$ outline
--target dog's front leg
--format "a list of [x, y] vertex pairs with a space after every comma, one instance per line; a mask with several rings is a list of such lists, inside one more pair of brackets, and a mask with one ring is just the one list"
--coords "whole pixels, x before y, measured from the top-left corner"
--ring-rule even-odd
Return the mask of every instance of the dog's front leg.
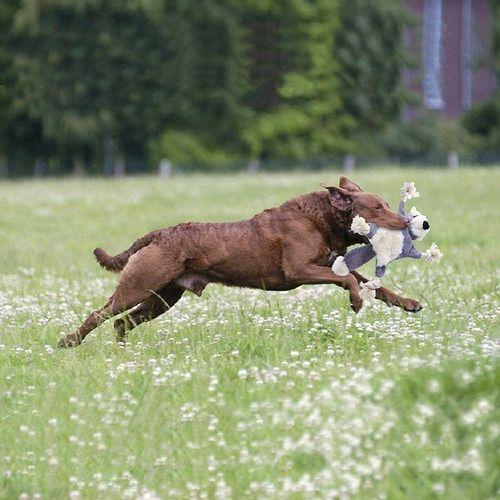
[[[422, 309], [422, 305], [417, 301], [413, 299], [403, 297], [395, 293], [384, 287], [381, 287], [376, 290], [376, 298], [383, 301], [390, 306], [396, 306], [402, 308], [407, 311], [412, 312], [417, 312]], [[370, 281], [364, 277], [356, 271], [352, 271], [351, 275], [352, 273], [359, 283]]]
[[351, 307], [355, 312], [359, 312], [362, 307], [363, 302], [359, 294], [359, 289], [358, 282], [352, 274], [348, 274], [344, 276], [337, 275], [331, 271], [330, 267], [326, 267], [317, 265], [311, 265], [298, 269], [292, 270], [289, 268], [286, 274], [288, 280], [297, 285], [318, 284], [334, 284], [343, 288], [349, 291]]

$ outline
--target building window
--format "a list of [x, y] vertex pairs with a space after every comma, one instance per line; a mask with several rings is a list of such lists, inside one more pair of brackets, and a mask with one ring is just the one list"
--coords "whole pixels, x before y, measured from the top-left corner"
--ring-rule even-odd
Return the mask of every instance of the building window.
[[424, 104], [426, 108], [438, 110], [445, 108], [445, 103], [442, 97], [441, 60], [442, 9], [442, 0], [425, 0], [424, 9], [424, 24], [423, 28], [424, 40], [423, 46], [424, 80], [423, 84], [424, 96]]

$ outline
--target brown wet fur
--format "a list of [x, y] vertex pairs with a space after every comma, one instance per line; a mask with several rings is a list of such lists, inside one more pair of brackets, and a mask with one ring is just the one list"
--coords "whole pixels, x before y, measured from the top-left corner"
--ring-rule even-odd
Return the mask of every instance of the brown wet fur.
[[[315, 192], [294, 198], [275, 208], [267, 209], [247, 220], [223, 223], [184, 223], [149, 233], [135, 241], [129, 249], [113, 257], [100, 248], [94, 252], [100, 264], [110, 271], [121, 272], [118, 287], [103, 307], [91, 313], [78, 330], [60, 339], [59, 346], [68, 347], [80, 344], [89, 332], [109, 318], [132, 309], [126, 316], [115, 321], [117, 340], [124, 343], [128, 331], [143, 322], [153, 319], [166, 311], [180, 299], [186, 289], [200, 296], [207, 284], [212, 283], [269, 290], [283, 291], [309, 284], [333, 284], [348, 290], [351, 307], [357, 313], [362, 307], [358, 283], [366, 280], [356, 272], [343, 276], [334, 275], [330, 267], [336, 256], [345, 254], [349, 246], [358, 243], [367, 243], [364, 237], [352, 233], [349, 228], [353, 217], [358, 214], [382, 227], [401, 229], [407, 225], [405, 219], [391, 211], [387, 203], [378, 195], [365, 192], [349, 179], [341, 176], [338, 187], [326, 187], [327, 191]], [[377, 290], [377, 297], [387, 303], [414, 312], [421, 309], [419, 302], [398, 295], [382, 287]]]

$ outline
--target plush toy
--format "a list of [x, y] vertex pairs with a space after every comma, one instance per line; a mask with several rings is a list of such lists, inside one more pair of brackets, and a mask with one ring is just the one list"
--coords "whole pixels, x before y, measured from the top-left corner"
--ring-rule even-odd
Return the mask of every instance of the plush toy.
[[384, 276], [387, 266], [391, 262], [405, 257], [417, 259], [424, 258], [430, 262], [436, 262], [443, 256], [435, 243], [425, 252], [418, 251], [413, 244], [413, 240], [422, 240], [430, 229], [430, 225], [426, 217], [413, 206], [408, 214], [404, 213], [406, 201], [419, 195], [414, 183], [405, 183], [401, 189], [402, 199], [399, 205], [398, 213], [408, 219], [409, 225], [407, 229], [401, 230], [392, 230], [380, 227], [371, 223], [367, 223], [365, 219], [357, 215], [352, 219], [351, 230], [356, 233], [366, 236], [370, 243], [354, 249], [349, 252], [344, 256], [337, 257], [332, 266], [332, 271], [339, 275], [346, 275], [351, 271], [360, 267], [374, 257], [376, 257], [375, 279], [366, 283], [361, 283], [361, 294], [364, 299], [374, 298], [376, 291], [380, 286], [380, 279]]

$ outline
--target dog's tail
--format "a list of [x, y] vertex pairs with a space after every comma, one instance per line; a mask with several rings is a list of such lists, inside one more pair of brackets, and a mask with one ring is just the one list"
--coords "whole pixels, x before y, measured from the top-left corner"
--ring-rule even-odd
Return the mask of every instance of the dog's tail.
[[160, 231], [158, 230], [149, 233], [136, 240], [128, 249], [114, 256], [109, 255], [106, 251], [101, 248], [97, 248], [94, 250], [94, 254], [99, 264], [108, 271], [115, 272], [120, 272], [125, 266], [132, 255], [142, 248], [148, 245], [159, 235]]

